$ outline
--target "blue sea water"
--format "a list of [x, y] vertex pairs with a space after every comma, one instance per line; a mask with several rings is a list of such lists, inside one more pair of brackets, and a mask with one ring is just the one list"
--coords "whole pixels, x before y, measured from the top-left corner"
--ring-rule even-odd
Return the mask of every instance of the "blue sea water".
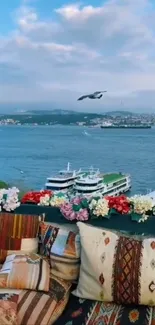
[[[146, 193], [147, 191], [155, 189], [155, 128], [143, 130], [137, 129], [130, 129], [126, 130], [122, 129], [117, 130], [109, 129], [87, 128], [71, 126], [0, 126], [0, 179], [7, 181], [12, 184], [29, 189], [39, 189], [43, 187], [47, 177], [66, 167], [69, 161], [73, 170], [82, 167], [86, 168], [91, 166], [100, 168], [102, 172], [120, 171], [131, 174], [132, 180], [132, 193]], [[21, 174], [19, 170], [21, 170], [25, 173]]]

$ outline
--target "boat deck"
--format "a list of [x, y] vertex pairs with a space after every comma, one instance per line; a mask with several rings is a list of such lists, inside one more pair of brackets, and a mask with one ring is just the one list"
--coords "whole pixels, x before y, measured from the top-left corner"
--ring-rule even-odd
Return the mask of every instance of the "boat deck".
[[103, 175], [104, 177], [104, 183], [106, 184], [117, 181], [121, 180], [126, 176], [124, 175], [115, 173], [112, 173]]

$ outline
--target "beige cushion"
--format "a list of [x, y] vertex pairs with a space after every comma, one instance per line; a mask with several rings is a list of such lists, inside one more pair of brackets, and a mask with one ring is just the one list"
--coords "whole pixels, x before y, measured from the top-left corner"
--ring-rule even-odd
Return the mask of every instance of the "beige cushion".
[[77, 289], [72, 293], [80, 298], [84, 298], [109, 302], [115, 301], [114, 302], [122, 304], [132, 304], [155, 305], [155, 238], [142, 238], [125, 236], [105, 229], [96, 228], [85, 224], [79, 221], [77, 224], [79, 228], [81, 241], [81, 263], [79, 280]]
[[28, 289], [40, 291], [49, 291], [50, 271], [49, 263], [44, 259], [42, 259], [39, 255], [31, 253], [33, 254], [26, 254], [16, 255], [14, 254], [7, 256], [6, 260], [3, 265], [0, 271], [0, 288], [21, 289]]

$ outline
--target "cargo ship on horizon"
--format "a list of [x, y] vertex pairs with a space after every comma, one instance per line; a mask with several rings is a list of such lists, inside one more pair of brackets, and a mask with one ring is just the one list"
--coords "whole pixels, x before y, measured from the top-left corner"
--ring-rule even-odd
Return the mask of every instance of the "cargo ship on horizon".
[[101, 125], [101, 128], [106, 129], [150, 129], [153, 127], [150, 125]]

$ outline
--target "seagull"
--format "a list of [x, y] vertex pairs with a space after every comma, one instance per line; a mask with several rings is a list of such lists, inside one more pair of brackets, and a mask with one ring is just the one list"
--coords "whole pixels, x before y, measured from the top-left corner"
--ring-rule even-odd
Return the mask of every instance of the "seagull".
[[12, 167], [17, 170], [22, 174], [24, 174], [24, 171], [16, 167]]
[[93, 99], [99, 99], [103, 96], [102, 93], [106, 93], [108, 91], [105, 90], [103, 91], [97, 91], [91, 94], [86, 95], [82, 96], [79, 98], [78, 97], [78, 101], [82, 100], [86, 98]]

